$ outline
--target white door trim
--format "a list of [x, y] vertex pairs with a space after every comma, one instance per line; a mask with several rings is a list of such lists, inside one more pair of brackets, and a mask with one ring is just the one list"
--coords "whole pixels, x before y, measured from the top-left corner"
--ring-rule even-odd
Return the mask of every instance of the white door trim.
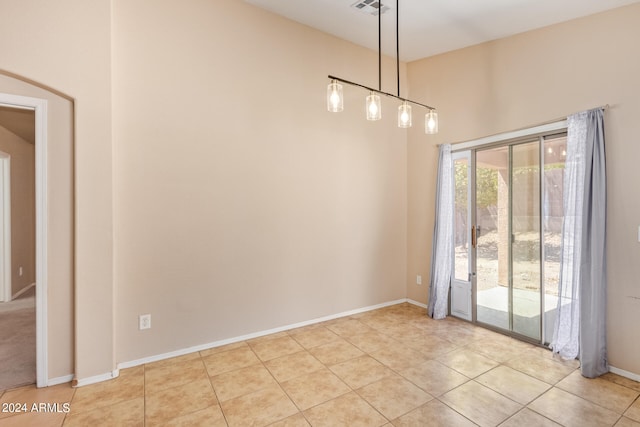
[[10, 302], [12, 299], [12, 281], [11, 246], [11, 206], [10, 161], [11, 157], [8, 153], [0, 152], [0, 178], [2, 190], [2, 196], [0, 199], [0, 237], [0, 270], [2, 273], [0, 276], [0, 302]]
[[48, 364], [47, 351], [48, 347], [47, 308], [47, 223], [48, 216], [47, 191], [47, 100], [41, 99], [0, 93], [0, 105], [15, 108], [30, 109], [35, 111], [35, 162], [36, 212], [36, 351], [37, 387], [44, 387], [48, 386]]

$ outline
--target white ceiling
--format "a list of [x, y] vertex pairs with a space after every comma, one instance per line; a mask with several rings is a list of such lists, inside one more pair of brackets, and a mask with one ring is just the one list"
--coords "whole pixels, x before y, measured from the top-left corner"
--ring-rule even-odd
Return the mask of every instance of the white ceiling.
[[[640, 0], [400, 0], [400, 58], [404, 61], [410, 61], [500, 38], [637, 2]], [[378, 47], [378, 18], [351, 7], [357, 0], [244, 0], [249, 3], [330, 34], [377, 51]], [[382, 15], [382, 25], [383, 53], [395, 57], [396, 45], [395, 36], [396, 0], [381, 3], [392, 8]]]

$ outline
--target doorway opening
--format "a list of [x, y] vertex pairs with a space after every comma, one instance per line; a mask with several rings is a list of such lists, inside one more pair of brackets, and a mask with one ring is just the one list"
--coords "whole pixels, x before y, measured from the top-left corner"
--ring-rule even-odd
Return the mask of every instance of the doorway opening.
[[0, 364], [4, 367], [0, 373], [0, 389], [4, 389], [36, 383], [36, 335], [35, 278], [36, 263], [35, 218], [35, 111], [30, 109], [18, 109], [0, 105], [0, 286], [2, 297], [0, 304], [0, 339], [2, 346], [0, 353]]
[[[1, 196], [2, 234], [0, 238], [3, 251], [0, 255], [3, 259], [1, 276], [8, 279], [3, 281], [4, 293], [0, 307], [0, 315], [2, 319], [2, 333], [11, 335], [3, 338], [0, 354], [3, 368], [0, 378], [0, 389], [36, 382], [38, 387], [46, 386], [48, 381], [47, 358], [47, 302], [46, 295], [47, 247], [46, 243], [47, 193], [46, 154], [47, 100], [0, 93], [0, 150], [5, 153], [4, 160], [0, 160], [3, 167], [3, 180], [0, 184]], [[7, 260], [6, 254], [10, 254], [10, 261]]]
[[566, 131], [555, 132], [492, 144], [454, 153], [453, 158], [455, 175], [454, 260], [451, 303], [452, 314], [533, 343], [546, 344], [551, 340], [557, 307], [563, 210], [563, 173], [566, 154]]

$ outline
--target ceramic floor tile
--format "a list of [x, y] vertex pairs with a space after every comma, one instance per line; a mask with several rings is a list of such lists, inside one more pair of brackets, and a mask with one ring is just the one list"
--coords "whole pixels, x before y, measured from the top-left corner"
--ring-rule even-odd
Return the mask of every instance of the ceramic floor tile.
[[520, 357], [512, 359], [505, 363], [508, 366], [550, 384], [555, 384], [574, 371], [575, 367], [564, 365], [553, 360], [550, 354], [548, 357], [530, 356]]
[[531, 427], [560, 427], [560, 425], [537, 413], [526, 408], [524, 408], [499, 426], [502, 427], [524, 427], [522, 426]]
[[93, 410], [74, 414], [73, 412], [67, 415], [64, 422], [64, 427], [72, 427], [79, 426], [79, 427], [104, 425], [107, 426], [144, 426], [144, 398], [141, 396], [135, 399], [126, 401], [113, 405], [101, 407]]
[[626, 411], [624, 414], [627, 417], [635, 421], [640, 422], [640, 398], [639, 398], [635, 400], [635, 401]]
[[367, 355], [331, 366], [330, 367], [331, 371], [333, 372], [351, 387], [355, 389], [371, 383], [393, 374], [393, 371], [386, 367], [376, 360]]
[[339, 338], [338, 340], [314, 348], [310, 350], [310, 353], [314, 355], [318, 360], [326, 365], [331, 365], [346, 361], [364, 355], [364, 353], [356, 347], [343, 339]]
[[264, 363], [265, 365], [276, 379], [277, 381], [282, 382], [325, 368], [319, 361], [307, 351], [302, 351], [300, 352], [270, 360]]
[[323, 369], [318, 371], [281, 383], [282, 388], [293, 401], [300, 410], [304, 410], [334, 398], [351, 391], [351, 389], [337, 376], [327, 369]]
[[303, 413], [312, 426], [317, 427], [334, 427], [338, 426], [361, 427], [373, 427], [385, 425], [388, 420], [355, 393], [352, 392], [312, 408]]
[[380, 314], [374, 314], [367, 317], [361, 317], [357, 319], [374, 330], [380, 330], [394, 325], [398, 322], [388, 316]]
[[11, 416], [4, 418], [0, 421], [0, 426], [5, 427], [58, 427], [62, 426], [65, 419], [65, 413], [54, 413], [56, 414], [46, 413], [28, 412], [23, 414], [11, 414]]
[[274, 423], [269, 425], [269, 427], [308, 427], [311, 425], [307, 421], [302, 413], [297, 414], [280, 421]]
[[449, 341], [439, 337], [436, 335], [432, 335], [429, 340], [425, 342], [419, 347], [413, 347], [420, 351], [428, 357], [432, 359], [436, 358], [460, 349], [460, 345], [452, 343]]
[[298, 333], [291, 333], [291, 335], [296, 342], [306, 349], [308, 349], [326, 344], [339, 339], [337, 335], [322, 325], [318, 327]]
[[433, 396], [439, 396], [447, 392], [468, 381], [469, 378], [435, 360], [429, 360], [419, 365], [398, 372], [404, 377]]
[[205, 350], [199, 352], [202, 358], [213, 355], [213, 354], [217, 354], [225, 352], [232, 350], [236, 350], [245, 348], [249, 347], [246, 341], [243, 341], [216, 347]]
[[428, 403], [412, 411], [393, 421], [393, 425], [397, 427], [417, 427], [422, 426], [445, 427], [475, 427], [475, 424], [446, 405], [437, 400], [433, 400]]
[[426, 355], [405, 345], [400, 344], [390, 347], [384, 347], [370, 353], [371, 356], [391, 369], [399, 371], [422, 363], [430, 359]]
[[640, 392], [631, 389], [600, 378], [589, 379], [582, 376], [580, 372], [576, 370], [557, 384], [555, 386], [620, 414], [624, 413], [640, 394]]
[[284, 419], [293, 415], [299, 412], [295, 405], [284, 392], [280, 387], [271, 387], [221, 403], [221, 406], [229, 427], [242, 426], [265, 426]]
[[279, 338], [289, 337], [290, 335], [288, 331], [281, 331], [279, 332], [265, 335], [255, 338], [246, 341], [249, 346], [252, 346], [260, 342], [268, 341], [271, 340]]
[[389, 336], [377, 331], [372, 331], [367, 333], [352, 335], [346, 338], [346, 339], [361, 350], [369, 353], [384, 347], [397, 345], [400, 343]]
[[483, 374], [476, 378], [477, 382], [521, 404], [525, 405], [534, 400], [548, 390], [551, 386], [544, 382], [508, 367], [501, 365]]
[[333, 332], [343, 337], [348, 337], [354, 335], [361, 334], [373, 331], [371, 327], [360, 321], [356, 319], [340, 319], [328, 322], [324, 325]]
[[598, 377], [615, 383], [632, 389], [640, 392], [640, 382], [632, 380], [611, 372], [610, 372]]
[[483, 338], [482, 334], [478, 333], [478, 329], [468, 328], [466, 326], [456, 325], [457, 326], [452, 326], [446, 329], [446, 333], [439, 335], [443, 338], [455, 344], [474, 341]]
[[629, 418], [623, 416], [620, 419], [615, 425], [615, 427], [640, 427], [640, 422], [637, 422]]
[[189, 353], [184, 355], [166, 359], [158, 361], [145, 364], [145, 369], [154, 368], [160, 368], [189, 361], [200, 360], [201, 356], [199, 352]]
[[543, 395], [527, 406], [532, 410], [564, 426], [571, 427], [603, 426], [606, 425], [611, 426], [615, 424], [621, 415], [590, 402], [572, 394], [554, 387]]
[[439, 357], [436, 359], [443, 364], [453, 369], [470, 378], [473, 378], [493, 368], [499, 363], [480, 354], [467, 349], [460, 349]]
[[269, 387], [276, 386], [277, 382], [268, 370], [263, 365], [256, 365], [243, 368], [218, 375], [211, 378], [211, 382], [214, 388], [217, 398], [221, 401], [225, 401]]
[[122, 402], [138, 398], [144, 396], [144, 366], [140, 366], [133, 368], [120, 370], [120, 376], [111, 380], [85, 386], [77, 388], [73, 397], [71, 404], [71, 413], [74, 414], [95, 409], [100, 407], [109, 406]]
[[199, 379], [207, 378], [207, 371], [201, 358], [199, 356], [194, 359], [183, 359], [178, 362], [169, 364], [165, 362], [161, 364], [152, 364], [145, 366], [145, 393], [154, 392], [186, 384]]
[[527, 350], [519, 346], [515, 346], [508, 342], [497, 341], [493, 340], [482, 339], [474, 341], [466, 346], [464, 347], [498, 362], [502, 363], [520, 356]]
[[[75, 391], [68, 383], [55, 386], [37, 389], [35, 385], [22, 387], [16, 389], [5, 391], [0, 399], [0, 404], [11, 403], [16, 403], [25, 404], [30, 411], [34, 403], [38, 404], [42, 402], [52, 404], [57, 403], [63, 405], [71, 402]], [[15, 415], [15, 413], [9, 412], [2, 412], [0, 409], [0, 419]]]
[[162, 425], [168, 427], [187, 427], [196, 426], [219, 427], [228, 427], [221, 409], [219, 405], [214, 405], [207, 408], [190, 413], [170, 420]]
[[261, 341], [254, 343], [250, 343], [251, 348], [262, 361], [267, 361], [282, 356], [299, 352], [304, 349], [293, 339], [289, 335], [269, 340]]
[[521, 405], [481, 385], [474, 381], [470, 381], [447, 393], [439, 398], [441, 401], [472, 421], [481, 426], [496, 426], [507, 419], [521, 409]]
[[363, 398], [372, 406], [390, 420], [397, 418], [415, 409], [433, 399], [433, 397], [402, 377], [400, 376], [390, 376], [361, 388], [355, 391], [359, 396]]
[[260, 364], [260, 361], [252, 350], [248, 347], [241, 347], [241, 348], [213, 354], [203, 358], [207, 371], [209, 376], [214, 376], [223, 373], [257, 364]]
[[145, 421], [147, 425], [160, 424], [170, 420], [217, 404], [217, 400], [209, 379], [201, 379], [187, 384], [147, 394], [145, 397]]

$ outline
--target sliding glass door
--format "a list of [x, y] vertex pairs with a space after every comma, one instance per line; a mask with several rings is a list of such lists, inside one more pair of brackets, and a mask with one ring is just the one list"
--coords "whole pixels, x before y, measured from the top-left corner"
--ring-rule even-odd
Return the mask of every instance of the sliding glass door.
[[[473, 159], [470, 170], [471, 180], [456, 174], [456, 188], [462, 184], [462, 177], [474, 196], [469, 198], [473, 213], [470, 230], [472, 244], [470, 270], [474, 321], [536, 342], [547, 343], [551, 338], [551, 330], [557, 305], [557, 287], [559, 272], [560, 243], [559, 239], [562, 223], [562, 176], [566, 152], [564, 134], [530, 139], [482, 149], [467, 151]], [[460, 252], [456, 246], [456, 258], [460, 264]]]

